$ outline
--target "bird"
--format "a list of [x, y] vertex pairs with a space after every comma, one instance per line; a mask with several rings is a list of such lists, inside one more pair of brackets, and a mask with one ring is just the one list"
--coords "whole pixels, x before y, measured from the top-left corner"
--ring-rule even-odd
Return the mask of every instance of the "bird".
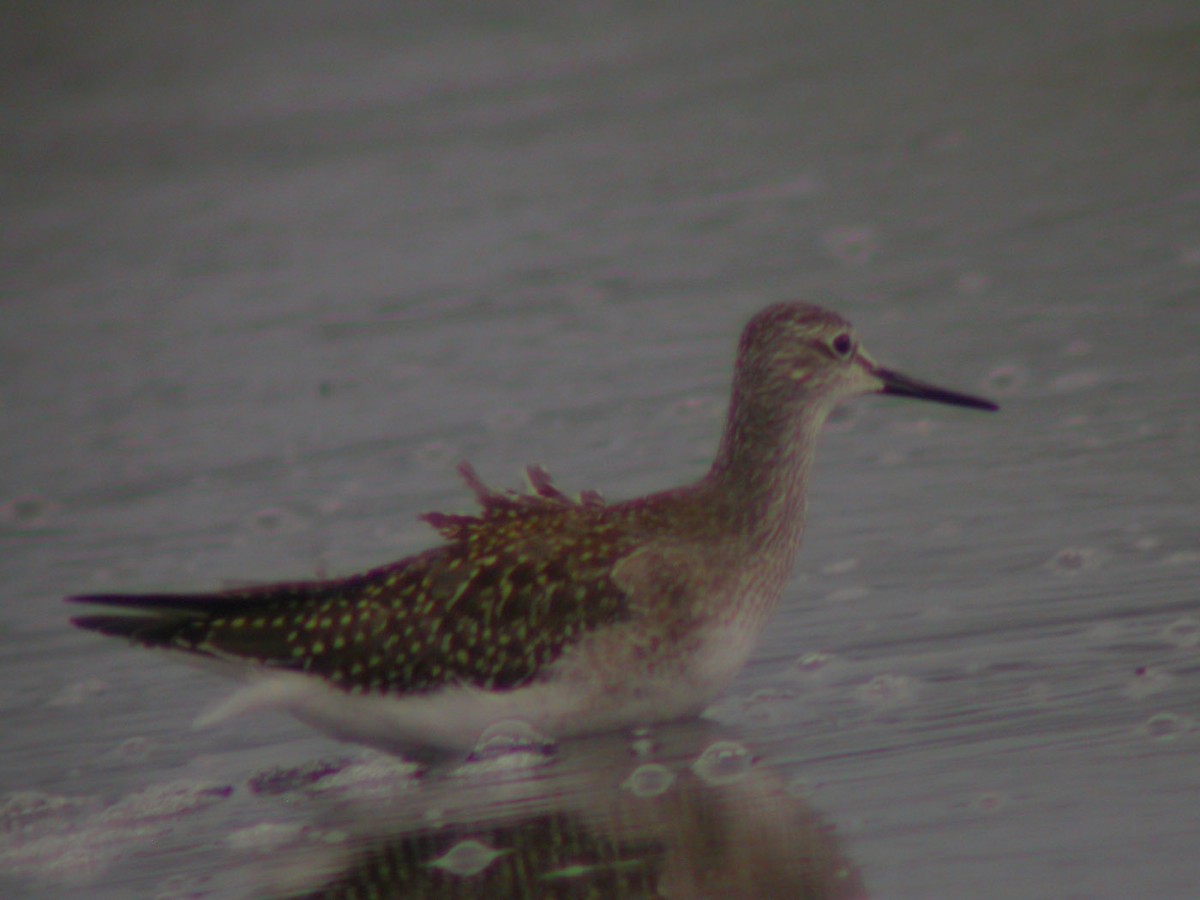
[[801, 545], [807, 489], [819, 431], [834, 407], [861, 394], [884, 394], [988, 411], [999, 409], [991, 400], [934, 386], [877, 364], [844, 318], [813, 304], [786, 301], [755, 313], [740, 336], [726, 422], [710, 469], [694, 483], [611, 504], [594, 490], [568, 496], [540, 466], [528, 466], [525, 490], [493, 490], [464, 461], [458, 470], [480, 506], [473, 514], [428, 512], [421, 516], [443, 540], [427, 550], [353, 576], [268, 584], [208, 593], [86, 594], [65, 599], [107, 609], [70, 620], [77, 627], [172, 653], [239, 678], [240, 688], [196, 719], [199, 726], [265, 710], [281, 710], [335, 738], [414, 758], [469, 752], [488, 729], [515, 721], [550, 741], [697, 716], [728, 688], [780, 603]]

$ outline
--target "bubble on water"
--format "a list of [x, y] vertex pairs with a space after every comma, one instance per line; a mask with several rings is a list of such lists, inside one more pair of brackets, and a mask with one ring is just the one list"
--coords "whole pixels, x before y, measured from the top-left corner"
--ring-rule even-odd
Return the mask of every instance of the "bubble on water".
[[748, 699], [743, 704], [739, 714], [739, 724], [758, 726], [777, 726], [787, 721], [790, 717], [791, 710], [777, 703], [751, 703]]
[[839, 656], [822, 651], [814, 651], [803, 654], [788, 667], [787, 673], [808, 687], [826, 684], [845, 673], [847, 665]]
[[134, 736], [123, 741], [109, 754], [114, 758], [126, 762], [145, 761], [158, 749], [159, 742], [151, 738], [140, 736]]
[[976, 271], [967, 271], [960, 274], [955, 282], [955, 289], [960, 293], [974, 296], [982, 293], [990, 287], [992, 281], [986, 274]]
[[701, 718], [730, 726], [736, 725], [740, 723], [743, 711], [742, 700], [737, 697], [727, 695], [719, 699], [708, 706], [699, 714]]
[[957, 129], [946, 130], [930, 137], [928, 141], [928, 147], [933, 150], [941, 152], [955, 151], [966, 145], [967, 137], [965, 133]]
[[225, 800], [234, 792], [230, 785], [199, 784], [188, 782], [173, 782], [151, 786], [128, 796], [104, 810], [97, 818], [105, 823], [121, 825], [132, 825], [157, 820], [178, 818]]
[[745, 700], [742, 710], [742, 721], [760, 725], [774, 725], [786, 720], [795, 708], [795, 692], [784, 688], [764, 688], [756, 691]]
[[212, 887], [214, 878], [211, 874], [175, 874], [168, 877], [158, 884], [154, 894], [154, 900], [194, 900], [201, 897], [212, 896], [214, 892]]
[[870, 589], [863, 586], [855, 586], [851, 587], [840, 588], [830, 592], [824, 596], [825, 601], [833, 603], [845, 603], [860, 600], [866, 597], [870, 594]]
[[317, 509], [320, 514], [326, 516], [332, 516], [340, 513], [347, 509], [348, 504], [345, 499], [338, 497], [329, 497], [322, 500], [317, 503]]
[[1146, 552], [1157, 548], [1161, 544], [1161, 540], [1157, 537], [1152, 535], [1144, 535], [1133, 540], [1130, 545], [1135, 550], [1141, 552]]
[[1200, 645], [1200, 620], [1192, 616], [1183, 616], [1173, 621], [1163, 628], [1159, 633], [1160, 638], [1173, 646], [1185, 649], [1190, 649]]
[[479, 874], [489, 867], [496, 859], [511, 851], [505, 850], [497, 850], [476, 840], [468, 839], [458, 843], [442, 856], [427, 863], [428, 867], [441, 869], [452, 874], [463, 877], [471, 877]]
[[1064, 346], [1063, 351], [1064, 355], [1075, 357], [1086, 355], [1092, 351], [1092, 346], [1090, 342], [1082, 338], [1075, 338], [1070, 341]]
[[650, 763], [641, 766], [634, 770], [626, 780], [622, 783], [621, 787], [638, 797], [646, 798], [660, 795], [667, 791], [675, 781], [676, 775], [667, 767], [656, 763]]
[[1135, 671], [1133, 679], [1122, 689], [1122, 695], [1131, 700], [1140, 700], [1166, 690], [1175, 680], [1173, 675], [1153, 667], [1140, 667]]
[[598, 318], [585, 318], [584, 322], [600, 321], [601, 314], [608, 309], [612, 291], [609, 285], [587, 281], [573, 280], [559, 286], [555, 292], [555, 297], [573, 311], [589, 316], [594, 316]]
[[1024, 689], [1024, 695], [1027, 703], [1032, 706], [1045, 708], [1053, 705], [1054, 701], [1054, 695], [1050, 685], [1045, 682], [1035, 682]]
[[226, 845], [235, 851], [248, 852], [260, 852], [276, 850], [302, 835], [305, 827], [299, 823], [261, 823], [255, 825], [233, 830], [225, 838]]
[[553, 759], [556, 747], [554, 742], [540, 733], [527, 722], [519, 719], [499, 721], [488, 726], [481, 734], [465, 762], [454, 771], [453, 775], [462, 776], [529, 768], [546, 764]]
[[941, 428], [940, 423], [930, 418], [919, 417], [911, 419], [904, 419], [896, 421], [891, 427], [897, 433], [922, 437], [932, 434]]
[[517, 408], [503, 407], [490, 412], [484, 416], [484, 424], [490, 430], [496, 432], [509, 432], [524, 429], [529, 423], [532, 417], [528, 412]]
[[807, 778], [802, 776], [798, 776], [788, 781], [784, 788], [785, 792], [790, 796], [797, 799], [807, 799], [812, 797], [816, 790], [815, 785]]
[[255, 512], [249, 517], [248, 524], [255, 531], [266, 533], [296, 530], [301, 522], [300, 518], [287, 510], [279, 507], [268, 507]]
[[790, 200], [798, 198], [807, 198], [820, 193], [826, 188], [820, 176], [810, 173], [801, 173], [778, 181], [755, 184], [743, 189], [712, 194], [701, 202], [707, 205], [715, 201], [722, 204], [731, 202], [740, 203], [747, 201], [769, 201]]
[[0, 871], [60, 879], [90, 878], [122, 857], [171, 832], [177, 818], [228, 797], [233, 789], [225, 785], [206, 785], [182, 782], [149, 787], [105, 808], [98, 797], [58, 797], [32, 792], [11, 795], [0, 806]]
[[839, 261], [847, 265], [860, 266], [865, 264], [879, 252], [880, 241], [875, 229], [867, 226], [837, 227], [826, 231], [822, 236], [821, 240], [828, 253]]
[[711, 419], [718, 418], [724, 414], [726, 406], [724, 400], [714, 397], [688, 397], [677, 402], [670, 408], [673, 414], [683, 418]]
[[1009, 802], [1007, 795], [996, 791], [985, 791], [971, 800], [971, 808], [980, 813], [989, 814], [995, 813], [1003, 809]]
[[247, 786], [254, 795], [276, 796], [301, 791], [311, 791], [323, 780], [343, 770], [354, 762], [349, 756], [338, 758], [319, 758], [297, 766], [289, 767], [277, 766], [262, 770], [251, 776]]
[[9, 835], [55, 831], [66, 827], [68, 823], [82, 815], [96, 812], [102, 805], [100, 798], [92, 796], [77, 796], [55, 795], [33, 790], [15, 792], [0, 801], [0, 834]]
[[472, 751], [472, 756], [483, 758], [515, 752], [543, 752], [553, 747], [553, 742], [539, 732], [530, 723], [520, 719], [510, 719], [496, 722], [488, 726], [481, 734]]
[[882, 674], [874, 677], [854, 692], [856, 700], [865, 705], [878, 709], [888, 709], [906, 706], [915, 702], [919, 692], [919, 681], [911, 676], [887, 674]]
[[956, 619], [960, 614], [960, 610], [949, 604], [938, 603], [924, 607], [921, 611], [921, 617], [926, 620], [936, 622]]
[[1050, 385], [1051, 389], [1060, 393], [1066, 393], [1089, 389], [1098, 385], [1102, 379], [1100, 373], [1092, 370], [1080, 371], [1065, 374], [1053, 380]]
[[14, 496], [0, 505], [0, 522], [19, 528], [35, 528], [45, 524], [58, 510], [58, 504], [50, 499], [32, 494]]
[[742, 780], [748, 775], [753, 763], [752, 754], [741, 744], [735, 741], [721, 740], [709, 745], [692, 766], [692, 771], [705, 782], [710, 785], [722, 785], [729, 784]]
[[338, 797], [360, 799], [378, 799], [391, 797], [414, 786], [419, 766], [411, 761], [384, 754], [372, 754], [329, 774], [311, 785], [307, 792], [317, 794], [336, 793]]
[[1009, 363], [998, 366], [991, 370], [985, 378], [983, 385], [987, 393], [1002, 397], [1010, 396], [1019, 392], [1029, 380], [1029, 374], [1025, 368], [1013, 363]]
[[855, 428], [861, 419], [862, 405], [846, 404], [835, 408], [827, 418], [823, 428], [826, 432], [836, 434], [849, 432]]
[[1084, 629], [1082, 633], [1083, 639], [1092, 644], [1104, 646], [1113, 644], [1126, 639], [1128, 629], [1124, 624], [1110, 620], [1105, 620], [1093, 624]]
[[823, 670], [828, 667], [834, 658], [831, 654], [820, 651], [803, 654], [792, 666], [795, 671], [805, 674], [814, 674]]
[[1191, 730], [1194, 724], [1191, 719], [1171, 712], [1153, 714], [1137, 729], [1143, 734], [1158, 741], [1168, 742], [1176, 739]]
[[46, 704], [50, 707], [73, 707], [81, 705], [108, 689], [107, 683], [99, 679], [93, 678], [65, 686]]
[[1105, 556], [1101, 550], [1089, 547], [1066, 547], [1059, 551], [1048, 563], [1049, 568], [1057, 574], [1072, 575], [1095, 569], [1103, 563]]
[[646, 727], [638, 727], [631, 732], [630, 749], [634, 757], [646, 757], [651, 755], [657, 748], [657, 744], [650, 729]]
[[462, 454], [458, 448], [445, 442], [439, 441], [435, 441], [424, 444], [413, 451], [412, 458], [417, 464], [429, 468], [441, 469], [449, 466], [461, 458]]
[[824, 574], [833, 576], [847, 574], [855, 570], [859, 567], [860, 563], [859, 559], [851, 557], [831, 562], [824, 565], [820, 570]]

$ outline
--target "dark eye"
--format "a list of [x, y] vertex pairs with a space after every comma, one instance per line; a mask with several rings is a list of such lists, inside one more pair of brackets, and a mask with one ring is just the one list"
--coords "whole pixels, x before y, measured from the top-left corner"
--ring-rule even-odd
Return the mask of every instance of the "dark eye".
[[837, 355], [841, 357], [845, 357], [849, 356], [853, 349], [853, 341], [850, 335], [845, 332], [836, 336], [831, 343], [832, 348]]

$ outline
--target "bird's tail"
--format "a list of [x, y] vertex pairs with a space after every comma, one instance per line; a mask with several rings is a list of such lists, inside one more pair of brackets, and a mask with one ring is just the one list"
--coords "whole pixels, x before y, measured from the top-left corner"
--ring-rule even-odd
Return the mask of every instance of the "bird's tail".
[[179, 647], [181, 637], [196, 626], [222, 613], [231, 613], [247, 601], [230, 596], [206, 594], [150, 594], [142, 595], [94, 594], [68, 597], [67, 602], [112, 608], [118, 612], [107, 614], [91, 614], [72, 617], [71, 623], [80, 628], [106, 635], [126, 638], [150, 647]]
[[336, 591], [338, 586], [335, 582], [310, 582], [257, 587], [206, 594], [96, 594], [67, 597], [67, 602], [106, 607], [113, 612], [76, 616], [70, 620], [76, 627], [106, 635], [125, 638], [145, 646], [167, 648], [208, 656], [240, 656], [267, 662], [291, 651], [289, 647], [277, 646], [281, 640], [278, 630], [270, 627], [272, 620], [287, 611], [290, 620], [296, 611]]

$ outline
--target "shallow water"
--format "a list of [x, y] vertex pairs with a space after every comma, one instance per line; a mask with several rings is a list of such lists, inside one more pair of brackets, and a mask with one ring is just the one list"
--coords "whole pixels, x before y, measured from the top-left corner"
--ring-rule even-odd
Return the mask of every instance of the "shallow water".
[[[916, 3], [901, 18], [844, 4], [657, 4], [652, 12], [611, 4], [548, 5], [531, 18], [498, 4], [421, 12], [310, 3], [189, 10], [148, 3], [31, 5], [6, 42], [0, 341], [0, 716], [0, 888], [34, 896], [239, 896], [316, 887], [330, 868], [283, 886], [266, 873], [370, 815], [335, 812], [253, 787], [292, 767], [361, 771], [362, 757], [281, 717], [196, 733], [189, 722], [228, 689], [208, 674], [69, 629], [59, 597], [83, 591], [185, 589], [355, 571], [430, 545], [416, 513], [468, 503], [452, 466], [469, 457], [489, 482], [514, 485], [525, 462], [545, 462], [565, 489], [595, 487], [618, 499], [699, 476], [716, 443], [737, 329], [762, 304], [794, 296], [817, 301], [851, 317], [876, 357], [914, 375], [1001, 400], [997, 416], [872, 397], [846, 410], [828, 427], [818, 462], [800, 571], [754, 659], [710, 716], [751, 754], [754, 777], [796, 801], [778, 821], [829, 821], [874, 897], [1184, 897], [1199, 883], [1200, 706], [1200, 348], [1200, 13], [1188, 2], [1087, 5]], [[569, 752], [518, 782], [524, 791], [605, 772], [624, 783], [627, 765]], [[581, 800], [553, 826], [629, 853], [628, 836]], [[678, 798], [712, 735], [702, 730], [648, 756], [683, 773], [665, 795]], [[409, 804], [423, 816], [456, 784], [447, 773], [416, 786], [389, 772], [386, 790], [428, 791]], [[679, 879], [690, 856], [652, 853]], [[731, 826], [731, 843], [773, 846]], [[411, 830], [402, 813], [378, 833]]]

